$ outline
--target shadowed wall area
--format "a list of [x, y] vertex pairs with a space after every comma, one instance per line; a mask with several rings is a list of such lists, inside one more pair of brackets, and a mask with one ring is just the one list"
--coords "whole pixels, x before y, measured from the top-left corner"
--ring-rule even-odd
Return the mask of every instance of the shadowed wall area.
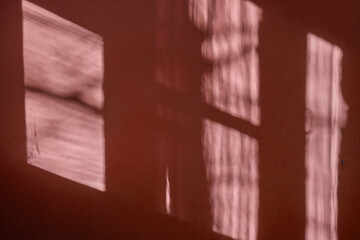
[[360, 130], [359, 64], [360, 10], [351, 0], [337, 1], [227, 0], [4, 0], [0, 2], [0, 116], [0, 239], [60, 239], [100, 239], [257, 240], [292, 240], [355, 239], [359, 236], [360, 192], [359, 134]]

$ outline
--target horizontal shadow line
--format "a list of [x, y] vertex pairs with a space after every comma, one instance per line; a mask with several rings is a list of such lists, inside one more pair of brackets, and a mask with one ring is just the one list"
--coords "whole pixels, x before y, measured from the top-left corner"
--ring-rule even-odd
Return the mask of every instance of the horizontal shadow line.
[[73, 94], [69, 96], [63, 96], [53, 93], [37, 88], [28, 86], [25, 86], [25, 90], [29, 91], [50, 97], [73, 102], [78, 104], [86, 108], [95, 114], [99, 115], [102, 114], [102, 110], [88, 104], [84, 102], [77, 97], [77, 94]]
[[260, 138], [259, 137], [259, 127], [246, 120], [236, 117], [230, 114], [210, 105], [205, 103], [198, 97], [191, 96], [182, 94], [176, 91], [169, 88], [165, 87], [158, 83], [147, 83], [143, 84], [141, 88], [137, 88], [142, 92], [139, 93], [147, 99], [151, 99], [179, 110], [183, 112], [211, 120], [238, 131], [256, 139]]

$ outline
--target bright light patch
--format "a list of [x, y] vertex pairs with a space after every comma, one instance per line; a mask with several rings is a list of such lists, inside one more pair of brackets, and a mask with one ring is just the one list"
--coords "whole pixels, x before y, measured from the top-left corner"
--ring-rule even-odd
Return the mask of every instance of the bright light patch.
[[27, 145], [27, 160], [30, 164], [71, 180], [105, 192], [105, 172], [103, 118], [101, 112], [103, 105], [103, 41], [101, 37], [30, 2], [23, 0], [23, 40], [25, 83], [25, 102]]
[[166, 204], [166, 212], [167, 214], [171, 214], [171, 207], [170, 190], [170, 185], [169, 178], [168, 167], [166, 167], [166, 200], [165, 198]]
[[257, 140], [250, 137], [237, 131], [212, 121], [204, 120], [204, 151], [207, 173], [210, 189], [213, 219], [213, 229], [217, 232], [235, 239], [242, 239], [255, 240], [257, 235], [258, 195], [258, 145]]
[[[256, 126], [260, 126], [259, 85], [259, 63], [257, 50], [258, 44], [258, 28], [261, 17], [261, 10], [251, 2], [236, 0], [191, 0], [189, 4], [189, 15], [196, 26], [204, 31], [206, 36], [202, 44], [202, 54], [205, 59], [212, 62], [212, 70], [204, 74], [202, 85], [203, 96], [206, 103], [211, 106], [240, 119], [245, 120]], [[209, 185], [214, 231], [234, 239], [255, 240], [257, 237], [258, 209], [258, 143], [256, 139], [220, 123], [205, 119], [203, 138], [205, 163]]]
[[307, 70], [306, 93], [306, 108], [307, 112], [306, 117], [306, 168], [307, 172], [306, 185], [306, 214], [307, 218], [306, 235], [306, 240], [337, 240], [337, 208], [338, 160], [341, 140], [341, 129], [346, 125], [347, 111], [348, 107], [344, 101], [341, 92], [341, 70], [342, 52], [340, 48], [312, 34], [308, 34], [307, 43]]
[[202, 54], [204, 58], [213, 63], [213, 70], [203, 75], [202, 90], [206, 103], [232, 115], [248, 121], [255, 125], [260, 126], [259, 85], [259, 63], [257, 50], [258, 44], [258, 29], [261, 18], [261, 10], [251, 2], [235, 0], [192, 0], [190, 3], [190, 16], [196, 25], [208, 34], [202, 44]]

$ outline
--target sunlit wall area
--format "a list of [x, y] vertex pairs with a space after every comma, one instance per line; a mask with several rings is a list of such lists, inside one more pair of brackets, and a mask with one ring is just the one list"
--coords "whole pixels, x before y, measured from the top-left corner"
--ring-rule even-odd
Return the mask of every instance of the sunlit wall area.
[[196, 26], [206, 32], [207, 36], [202, 45], [202, 56], [213, 64], [212, 71], [203, 75], [202, 85], [203, 97], [207, 103], [225, 112], [248, 121], [255, 125], [260, 125], [259, 88], [259, 63], [257, 49], [259, 42], [258, 31], [259, 23], [261, 19], [261, 9], [249, 1], [231, 0], [222, 1], [216, 0], [204, 0], [196, 1], [190, 1], [190, 16], [193, 20]]
[[341, 76], [342, 52], [340, 48], [313, 34], [308, 34], [307, 41], [307, 68], [306, 91], [306, 167], [307, 174], [306, 183], [306, 214], [307, 218], [306, 235], [306, 240], [333, 240], [337, 239], [337, 196], [338, 174], [338, 160], [341, 138], [341, 128], [345, 127], [347, 115], [347, 106], [343, 99], [341, 91]]
[[74, 181], [105, 192], [105, 172], [103, 120], [102, 114], [103, 100], [103, 41], [101, 37], [28, 1], [23, 0], [22, 4], [23, 10], [23, 41], [25, 84], [25, 99], [27, 150], [27, 160], [29, 164]]
[[207, 169], [207, 174], [210, 187], [211, 198], [213, 219], [213, 230], [234, 239], [246, 239], [255, 240], [257, 235], [258, 201], [258, 145], [257, 140], [230, 128], [224, 126], [218, 123], [207, 120], [204, 123], [204, 152]]
[[[206, 36], [202, 44], [202, 52], [203, 58], [212, 63], [212, 69], [204, 73], [202, 81], [202, 90], [204, 101], [209, 105], [219, 110], [225, 114], [229, 114], [256, 127], [260, 125], [259, 88], [259, 64], [257, 51], [258, 43], [258, 28], [261, 17], [261, 9], [252, 3], [247, 1], [225, 0], [190, 0], [189, 14], [195, 25], [204, 31]], [[204, 161], [207, 172], [214, 231], [234, 239], [255, 240], [257, 236], [258, 214], [258, 141], [244, 132], [240, 132], [220, 122], [216, 122], [205, 118], [203, 122], [203, 135]]]

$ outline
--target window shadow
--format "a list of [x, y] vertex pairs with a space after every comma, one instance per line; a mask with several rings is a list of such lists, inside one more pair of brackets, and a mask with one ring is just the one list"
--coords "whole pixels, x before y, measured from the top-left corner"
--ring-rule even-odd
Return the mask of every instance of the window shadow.
[[324, 40], [313, 34], [308, 34], [307, 43], [307, 72], [306, 95], [306, 168], [307, 172], [306, 187], [306, 206], [307, 216], [306, 239], [337, 239], [338, 197], [337, 191], [338, 183], [338, 175], [339, 157], [341, 141], [341, 129], [346, 126], [348, 107], [343, 98], [341, 91], [342, 61], [343, 53], [340, 48]]
[[[226, 9], [227, 4], [218, 4], [222, 1], [192, 1], [199, 4], [212, 2], [213, 6], [197, 9], [200, 18], [195, 19], [186, 1], [164, 0], [129, 1], [64, 0], [60, 1], [32, 0], [33, 3], [59, 16], [102, 36], [104, 43], [104, 107], [101, 113], [104, 117], [106, 192], [101, 192], [28, 165], [26, 151], [24, 87], [23, 56], [21, 0], [6, 1], [6, 9], [0, 4], [0, 30], [9, 48], [1, 58], [1, 76], [6, 76], [0, 83], [0, 108], [2, 119], [0, 126], [0, 145], [2, 165], [0, 172], [2, 177], [1, 219], [3, 236], [13, 239], [31, 238], [38, 239], [205, 239], [305, 239], [306, 220], [305, 114], [307, 27], [271, 4], [262, 4], [263, 19], [259, 29], [243, 26], [235, 31], [220, 31], [228, 22], [206, 24], [206, 15], [217, 20], [216, 2], [221, 15], [236, 8]], [[358, 99], [356, 78], [360, 73], [354, 69], [359, 62], [357, 54], [350, 49], [344, 50], [344, 96], [350, 107], [348, 125], [343, 134], [340, 162], [345, 161], [339, 170], [339, 237], [346, 239], [359, 235], [357, 215], [360, 211], [356, 204], [359, 198], [356, 188], [358, 184], [358, 124], [360, 117], [356, 110]], [[258, 53], [258, 70], [253, 71], [252, 62]], [[257, 74], [258, 85], [246, 80]], [[260, 45], [253, 43], [253, 37], [258, 34]], [[235, 81], [232, 75], [239, 76], [245, 81]]]
[[101, 112], [103, 103], [102, 83], [103, 79], [103, 42], [101, 37], [34, 4], [25, 0], [22, 2], [23, 14], [24, 70], [25, 94], [25, 103], [27, 143], [27, 160], [29, 164], [101, 191], [105, 191], [105, 171], [103, 121]]

